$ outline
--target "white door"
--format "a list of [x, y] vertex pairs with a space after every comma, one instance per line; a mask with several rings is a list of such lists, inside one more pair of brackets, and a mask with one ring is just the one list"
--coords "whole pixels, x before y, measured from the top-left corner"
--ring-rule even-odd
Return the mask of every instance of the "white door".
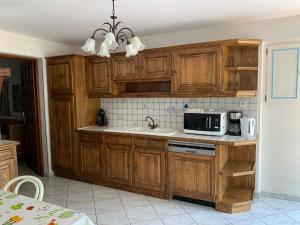
[[261, 107], [260, 153], [261, 157], [261, 191], [300, 197], [300, 111], [299, 86], [299, 62], [300, 40], [299, 43], [275, 45], [267, 45], [268, 52], [266, 56], [266, 71], [265, 75], [266, 88], [265, 93], [267, 96], [266, 101], [262, 102]]

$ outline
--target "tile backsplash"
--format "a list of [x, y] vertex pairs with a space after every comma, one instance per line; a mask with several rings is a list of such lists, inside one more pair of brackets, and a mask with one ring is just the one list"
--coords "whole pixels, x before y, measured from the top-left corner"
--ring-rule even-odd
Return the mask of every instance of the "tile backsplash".
[[224, 111], [237, 110], [242, 110], [245, 116], [257, 118], [257, 97], [246, 97], [242, 98], [101, 98], [101, 107], [106, 111], [108, 119], [109, 125], [121, 127], [134, 127], [147, 126], [148, 122], [145, 121], [145, 117], [149, 115], [158, 123], [160, 127], [166, 128], [181, 129], [183, 128], [183, 115], [184, 105], [188, 104], [190, 108], [198, 108], [220, 110]]

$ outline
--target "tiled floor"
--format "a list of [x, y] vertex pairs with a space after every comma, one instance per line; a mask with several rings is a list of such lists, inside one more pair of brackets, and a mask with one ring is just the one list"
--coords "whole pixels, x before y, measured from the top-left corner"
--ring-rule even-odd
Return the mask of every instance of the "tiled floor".
[[[98, 225], [128, 225], [132, 224], [137, 225], [227, 225], [231, 224], [238, 225], [300, 225], [300, 202], [294, 202], [268, 198], [264, 198], [255, 200], [251, 211], [232, 215], [218, 212], [209, 207], [174, 200], [168, 201], [109, 188], [57, 177], [50, 178], [41, 178], [45, 185], [45, 190], [44, 201], [66, 207], [86, 213]], [[27, 186], [22, 189], [22, 194], [31, 196], [33, 195], [32, 188]], [[20, 170], [20, 174], [32, 174], [32, 172], [23, 165]]]

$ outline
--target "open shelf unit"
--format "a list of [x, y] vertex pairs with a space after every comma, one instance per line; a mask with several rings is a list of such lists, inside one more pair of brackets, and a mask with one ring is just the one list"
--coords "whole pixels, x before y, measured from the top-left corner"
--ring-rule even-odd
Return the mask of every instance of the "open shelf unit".
[[217, 149], [218, 153], [217, 155], [217, 159], [219, 163], [218, 172], [218, 185], [217, 190], [218, 192], [216, 204], [216, 209], [223, 212], [230, 213], [234, 213], [249, 210], [251, 209], [251, 204], [254, 196], [255, 184], [255, 169], [256, 147], [255, 143], [250, 145], [242, 146], [221, 146]]
[[235, 92], [235, 97], [242, 97], [255, 96], [257, 95], [258, 79], [258, 49], [261, 42], [259, 41], [255, 41], [251, 42], [244, 42], [233, 45], [227, 47], [225, 53], [225, 69], [224, 74], [228, 77], [227, 90]]

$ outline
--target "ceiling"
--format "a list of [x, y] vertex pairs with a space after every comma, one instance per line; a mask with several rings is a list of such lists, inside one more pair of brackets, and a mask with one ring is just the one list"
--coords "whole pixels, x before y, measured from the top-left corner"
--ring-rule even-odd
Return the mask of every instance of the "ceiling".
[[[139, 36], [193, 29], [217, 25], [235, 23], [279, 17], [296, 15], [300, 15], [300, 0], [290, 0], [286, 1], [280, 0], [210, 0], [206, 1], [196, 0], [185, 0], [181, 1], [175, 0], [116, 0], [116, 14], [121, 21], [134, 30], [135, 34]], [[74, 45], [81, 45], [90, 34], [103, 23], [110, 20], [112, 8], [111, 0], [4, 0], [0, 0], [0, 30], [4, 30], [8, 31], [32, 36], [44, 39]]]

